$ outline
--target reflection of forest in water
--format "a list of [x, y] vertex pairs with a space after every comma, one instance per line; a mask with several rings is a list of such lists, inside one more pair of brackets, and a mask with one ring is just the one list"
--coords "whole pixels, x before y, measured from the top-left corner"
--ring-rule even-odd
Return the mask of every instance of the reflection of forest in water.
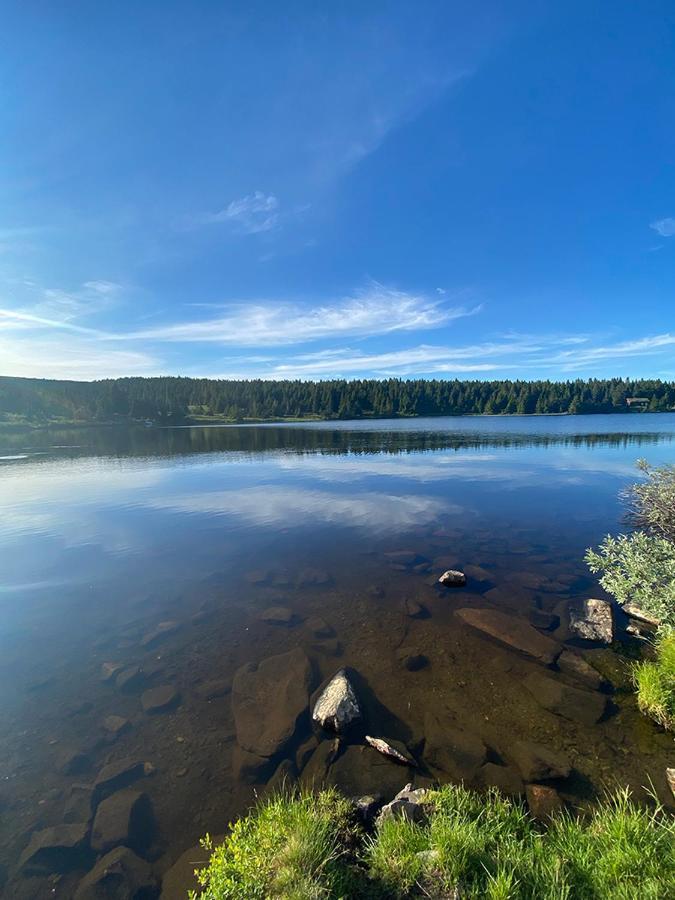
[[65, 456], [138, 457], [167, 457], [205, 453], [232, 452], [254, 454], [284, 450], [300, 454], [398, 454], [424, 451], [562, 447], [579, 448], [616, 448], [653, 445], [673, 442], [673, 433], [665, 432], [553, 433], [518, 431], [492, 433], [479, 430], [469, 431], [357, 429], [333, 428], [328, 424], [324, 427], [278, 426], [176, 427], [160, 428], [124, 427], [111, 426], [10, 432], [0, 434], [0, 454], [41, 454]]

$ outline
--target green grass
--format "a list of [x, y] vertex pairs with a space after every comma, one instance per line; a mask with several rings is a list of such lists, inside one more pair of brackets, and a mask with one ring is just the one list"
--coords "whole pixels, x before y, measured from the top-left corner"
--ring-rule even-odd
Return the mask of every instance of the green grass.
[[667, 730], [675, 730], [675, 631], [664, 631], [657, 637], [655, 645], [655, 659], [641, 662], [635, 665], [633, 675], [637, 691], [639, 708]]
[[327, 898], [450, 898], [455, 896], [493, 900], [601, 900], [655, 900], [673, 895], [675, 884], [675, 832], [674, 819], [659, 809], [651, 811], [633, 804], [625, 790], [600, 803], [592, 814], [584, 818], [559, 813], [546, 829], [535, 824], [522, 805], [502, 797], [494, 790], [483, 796], [449, 784], [429, 794], [429, 818], [423, 825], [398, 819], [386, 822], [371, 837], [359, 829], [352, 820], [349, 804], [334, 791], [275, 797], [235, 824], [225, 844], [213, 850], [209, 866], [201, 872], [201, 900], [264, 898]]

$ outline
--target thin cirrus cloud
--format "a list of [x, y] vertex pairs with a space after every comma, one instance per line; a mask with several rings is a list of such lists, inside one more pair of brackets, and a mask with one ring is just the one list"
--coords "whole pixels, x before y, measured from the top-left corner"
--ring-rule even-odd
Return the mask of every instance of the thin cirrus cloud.
[[671, 217], [667, 217], [655, 221], [650, 224], [650, 228], [657, 232], [662, 237], [671, 237], [675, 236], [675, 218]]
[[253, 193], [232, 201], [218, 212], [200, 214], [191, 218], [190, 222], [191, 226], [227, 225], [240, 234], [257, 234], [271, 231], [278, 227], [280, 221], [279, 202], [276, 196], [257, 190]]
[[425, 296], [391, 289], [374, 282], [367, 291], [329, 304], [310, 307], [283, 303], [255, 303], [228, 307], [224, 315], [200, 321], [179, 323], [122, 335], [126, 339], [189, 343], [213, 343], [229, 346], [277, 346], [303, 343], [335, 337], [362, 337], [436, 328], [460, 318], [473, 315], [480, 311], [480, 305], [472, 308], [450, 306]]

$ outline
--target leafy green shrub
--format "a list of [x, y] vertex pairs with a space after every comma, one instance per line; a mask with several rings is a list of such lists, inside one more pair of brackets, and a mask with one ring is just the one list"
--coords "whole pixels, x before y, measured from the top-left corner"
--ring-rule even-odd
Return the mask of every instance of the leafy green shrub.
[[646, 461], [641, 459], [637, 465], [646, 477], [645, 481], [633, 484], [628, 494], [633, 519], [639, 527], [649, 532], [675, 542], [675, 465], [652, 468]]
[[639, 708], [665, 728], [671, 730], [675, 730], [675, 631], [664, 632], [657, 637], [655, 648], [656, 659], [652, 661], [644, 661], [635, 665], [633, 675], [637, 690]]
[[659, 809], [652, 811], [634, 805], [625, 790], [599, 804], [593, 813], [584, 819], [560, 812], [546, 829], [536, 825], [521, 804], [501, 797], [495, 790], [483, 796], [449, 784], [428, 794], [428, 820], [420, 825], [399, 818], [385, 822], [371, 838], [350, 827], [349, 804], [334, 791], [272, 799], [235, 825], [228, 840], [212, 852], [210, 863], [200, 876], [201, 900], [264, 898], [347, 900], [366, 898], [453, 897], [509, 900], [605, 900], [655, 900], [671, 896], [675, 878], [675, 823]]
[[599, 584], [621, 604], [632, 602], [666, 626], [675, 627], [675, 545], [668, 540], [651, 536], [643, 532], [637, 532], [629, 536], [620, 535], [616, 538], [608, 535], [601, 544], [598, 552], [588, 549], [585, 558], [592, 572], [602, 573]]

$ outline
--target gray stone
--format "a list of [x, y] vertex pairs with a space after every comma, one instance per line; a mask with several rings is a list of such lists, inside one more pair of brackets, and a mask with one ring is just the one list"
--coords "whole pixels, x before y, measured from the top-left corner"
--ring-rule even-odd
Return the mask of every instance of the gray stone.
[[383, 804], [383, 798], [378, 794], [366, 794], [352, 800], [358, 819], [367, 827], [371, 826]]
[[606, 683], [601, 674], [580, 655], [570, 650], [565, 649], [561, 654], [557, 661], [560, 671], [569, 676], [578, 679], [586, 684], [594, 690], [598, 690], [603, 687]]
[[58, 825], [34, 832], [29, 843], [19, 858], [19, 869], [25, 874], [43, 875], [66, 872], [78, 867], [86, 856], [87, 823]]
[[180, 696], [176, 689], [170, 685], [162, 685], [145, 691], [141, 697], [141, 704], [144, 711], [149, 714], [156, 714], [168, 711], [175, 708], [180, 703]]
[[518, 767], [525, 781], [545, 781], [568, 777], [571, 770], [570, 762], [564, 754], [530, 741], [516, 741], [509, 750], [510, 756]]
[[596, 724], [604, 714], [608, 699], [603, 695], [593, 692], [571, 687], [558, 679], [541, 675], [537, 673], [530, 673], [523, 680], [523, 684], [541, 706], [553, 713], [567, 719], [587, 725]]
[[366, 743], [378, 752], [397, 763], [416, 767], [417, 764], [410, 754], [404, 743], [400, 741], [391, 739], [387, 739], [365, 735], [365, 739]]
[[100, 859], [94, 867], [81, 881], [74, 895], [74, 900], [138, 900], [155, 896], [158, 885], [156, 877], [150, 865], [140, 858], [131, 850], [126, 847], [117, 847]]
[[322, 691], [315, 704], [312, 714], [313, 721], [323, 728], [327, 728], [339, 733], [344, 731], [357, 721], [361, 719], [362, 713], [352, 685], [345, 669], [340, 669]]
[[473, 780], [479, 769], [486, 761], [487, 749], [480, 737], [460, 729], [450, 720], [430, 711], [424, 717], [424, 732], [425, 736], [424, 759], [432, 770], [440, 775], [448, 777], [453, 781], [469, 783]]
[[154, 769], [150, 763], [139, 761], [130, 756], [104, 766], [100, 771], [94, 783], [93, 789], [92, 804], [94, 808], [106, 797], [115, 792], [129, 786], [137, 780], [152, 773]]
[[458, 570], [448, 569], [438, 578], [438, 583], [445, 586], [449, 586], [458, 587], [466, 584], [466, 577], [464, 573]]
[[613, 611], [611, 603], [600, 599], [581, 599], [573, 602], [569, 609], [569, 623], [570, 631], [577, 637], [585, 640], [609, 644], [613, 641], [614, 634]]
[[[329, 768], [339, 751], [339, 738], [333, 741], [324, 740], [320, 742], [302, 770], [300, 781], [304, 788], [311, 790], [318, 789], [325, 786]], [[359, 793], [358, 790], [351, 793]]]
[[338, 753], [334, 754], [325, 778], [325, 784], [335, 786], [345, 796], [360, 796], [366, 794], [381, 793], [385, 796], [393, 796], [400, 787], [402, 781], [411, 780], [413, 770], [395, 762], [366, 745], [348, 745]]
[[258, 664], [248, 663], [241, 667], [234, 676], [232, 690], [232, 703], [238, 742], [243, 749], [260, 757], [271, 757], [294, 735], [298, 720], [307, 708], [311, 681], [311, 667], [306, 655], [299, 647], [291, 651], [267, 658]]
[[636, 619], [653, 627], [657, 627], [661, 625], [661, 621], [651, 613], [644, 610], [634, 603], [628, 603], [623, 604], [622, 608], [625, 613], [632, 618]]
[[377, 818], [376, 824], [379, 828], [386, 821], [399, 818], [412, 822], [423, 822], [427, 816], [427, 812], [424, 802], [427, 792], [424, 788], [414, 790], [412, 784], [408, 784], [396, 794], [393, 800], [383, 806]]
[[489, 609], [462, 608], [457, 611], [457, 616], [469, 625], [487, 634], [491, 637], [506, 645], [530, 656], [547, 665], [553, 663], [561, 651], [562, 646], [552, 639], [541, 634], [529, 624], [513, 615]]
[[74, 824], [88, 822], [91, 817], [91, 808], [93, 789], [90, 785], [80, 784], [73, 784], [70, 789], [69, 793], [64, 805], [63, 822], [70, 824]]
[[315, 735], [313, 734], [298, 747], [295, 756], [295, 762], [297, 771], [302, 772], [308, 761], [317, 748], [318, 746], [318, 741]]
[[536, 784], [529, 784], [526, 789], [526, 794], [528, 806], [531, 814], [534, 818], [540, 821], [546, 821], [563, 809], [563, 803], [561, 797], [553, 787]]
[[152, 842], [155, 830], [155, 821], [151, 803], [147, 794], [131, 789], [125, 789], [113, 794], [99, 804], [93, 823], [90, 841], [92, 849], [102, 854], [119, 845], [124, 845], [142, 854]]

